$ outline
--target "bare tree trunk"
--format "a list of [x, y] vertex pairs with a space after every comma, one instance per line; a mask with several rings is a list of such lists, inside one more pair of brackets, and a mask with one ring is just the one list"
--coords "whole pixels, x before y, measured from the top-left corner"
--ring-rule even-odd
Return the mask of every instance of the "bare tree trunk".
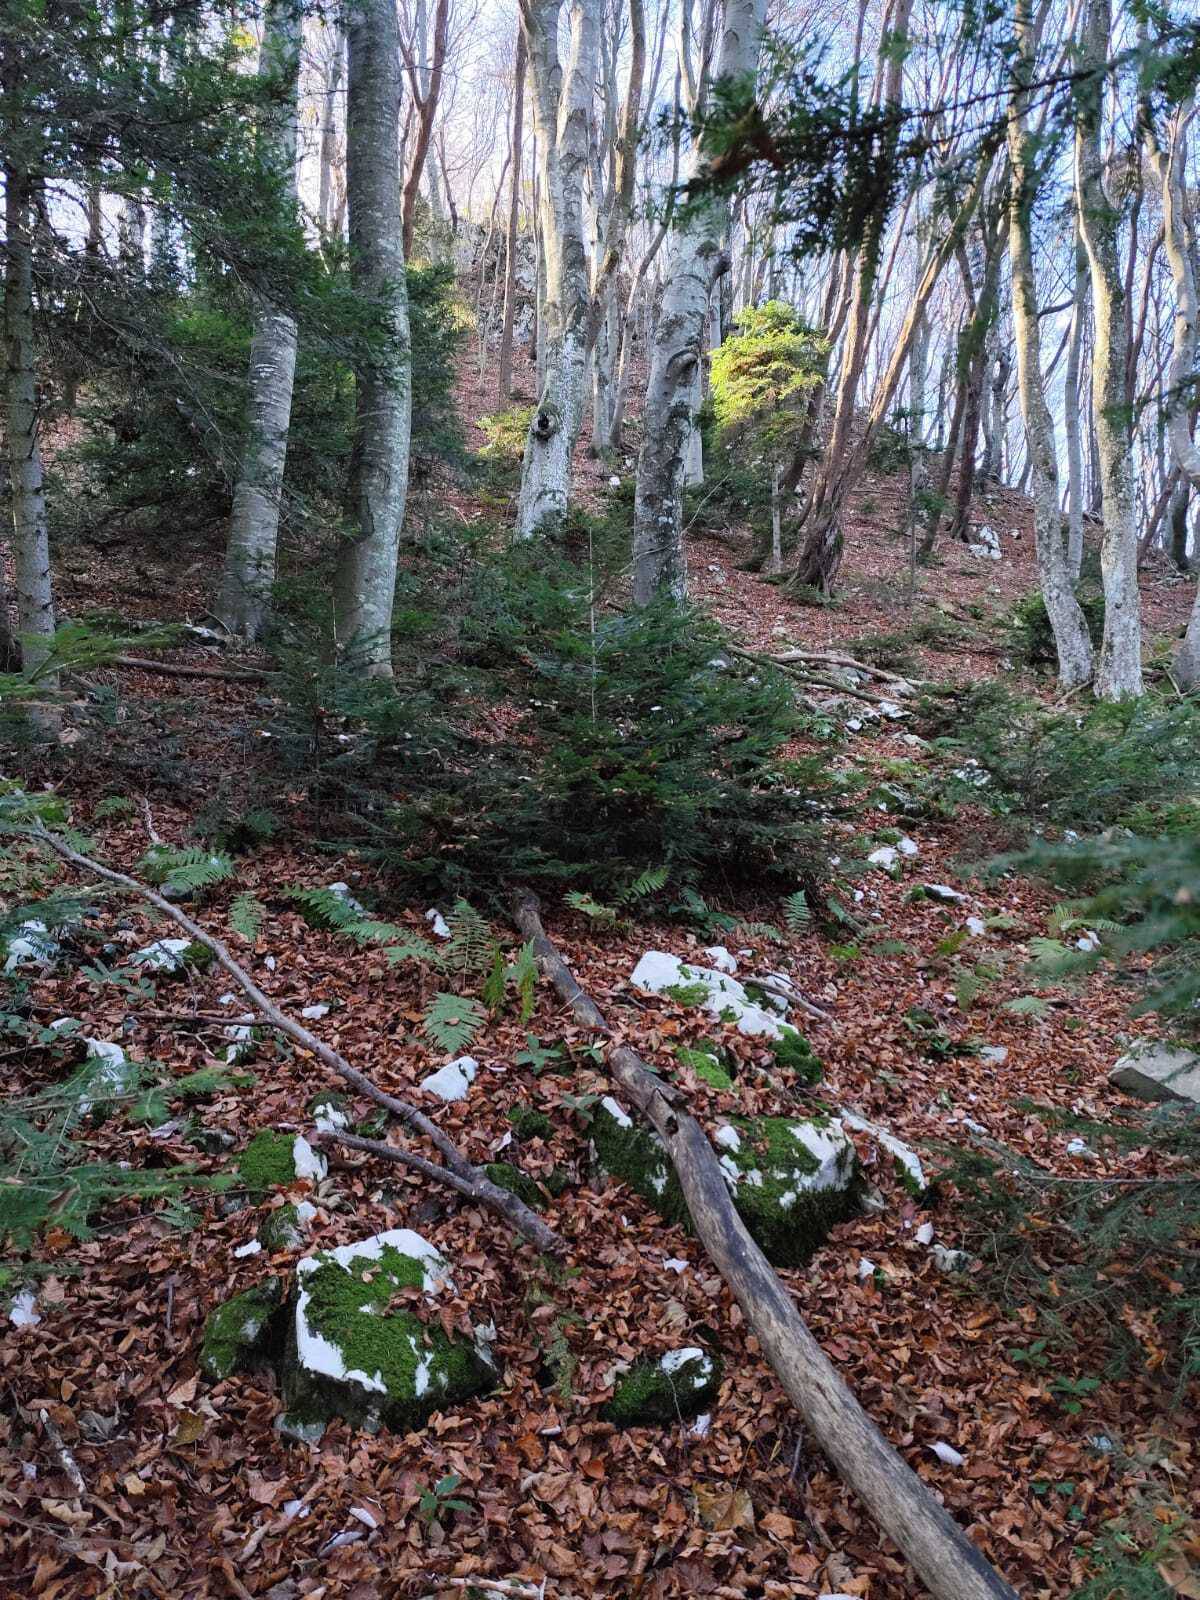
[[1081, 432], [1082, 398], [1082, 362], [1083, 336], [1088, 304], [1088, 276], [1086, 255], [1076, 229], [1076, 260], [1072, 315], [1064, 381], [1065, 393], [1064, 426], [1068, 475], [1067, 501], [1068, 551], [1068, 571], [1073, 586], [1079, 582], [1083, 556], [1083, 457]]
[[[255, 295], [249, 369], [245, 444], [233, 497], [231, 524], [215, 614], [231, 633], [254, 641], [262, 638], [268, 622], [271, 587], [274, 583], [281, 497], [286, 460], [297, 349], [297, 328], [293, 317], [259, 292]], [[263, 132], [271, 165], [280, 178], [285, 203], [294, 211], [296, 199], [296, 159], [298, 128], [298, 92], [302, 15], [296, 0], [273, 0], [265, 12], [261, 67], [282, 85], [281, 115], [277, 126]]]
[[1020, 57], [1014, 65], [1015, 80], [1008, 111], [1008, 145], [1011, 170], [1009, 225], [1013, 310], [1019, 389], [1032, 481], [1036, 552], [1043, 598], [1055, 640], [1060, 682], [1069, 689], [1090, 679], [1092, 672], [1092, 648], [1085, 618], [1074, 593], [1060, 509], [1054, 426], [1045, 394], [1032, 240], [1032, 214], [1037, 195], [1037, 160], [1027, 127], [1028, 85], [1034, 76], [1036, 63], [1036, 35], [1030, 12], [1031, 0], [1015, 0], [1015, 34]]
[[510, 401], [512, 392], [512, 356], [517, 282], [516, 271], [522, 156], [525, 81], [526, 73], [526, 46], [524, 29], [518, 24], [514, 76], [514, 97], [512, 131], [512, 168], [510, 198], [506, 238], [506, 259], [503, 319], [499, 353], [498, 402], [502, 408]]
[[1080, 232], [1088, 254], [1095, 319], [1095, 350], [1093, 360], [1093, 397], [1100, 468], [1104, 530], [1101, 560], [1106, 607], [1104, 633], [1095, 676], [1095, 695], [1108, 701], [1136, 697], [1142, 694], [1140, 602], [1137, 575], [1136, 505], [1131, 417], [1126, 394], [1127, 323], [1125, 290], [1118, 262], [1119, 214], [1104, 189], [1101, 141], [1105, 79], [1112, 21], [1111, 0], [1088, 0], [1082, 31], [1080, 67], [1088, 74], [1077, 83], [1075, 136], [1076, 192]]
[[321, 98], [319, 157], [318, 226], [323, 239], [333, 237], [335, 204], [334, 173], [337, 145], [337, 101], [344, 71], [345, 37], [340, 24], [335, 24], [334, 48], [328, 64], [326, 79]]
[[399, 132], [401, 90], [398, 24], [394, 0], [357, 0], [348, 18], [347, 180], [351, 281], [357, 292], [381, 309], [379, 343], [359, 357], [356, 372], [356, 417], [348, 496], [352, 532], [340, 551], [335, 586], [339, 650], [353, 649], [356, 669], [369, 676], [391, 676], [390, 636], [399, 539], [406, 499], [411, 416], [409, 328], [400, 203]]
[[[25, 670], [38, 668], [48, 657], [55, 628], [48, 527], [40, 437], [34, 329], [33, 276], [33, 214], [34, 182], [14, 151], [5, 164], [4, 322], [6, 366], [5, 420], [10, 488], [18, 634]], [[0, 617], [0, 651], [10, 658], [15, 655], [14, 642], [7, 634], [7, 617]], [[13, 90], [5, 72], [5, 93]]]
[[[1187, 131], [1196, 109], [1191, 98], [1177, 108], [1170, 128], [1168, 148], [1164, 151], [1152, 137], [1152, 125], [1147, 121], [1147, 140], [1162, 192], [1165, 244], [1175, 294], [1172, 351], [1167, 379], [1166, 424], [1172, 451], [1185, 480], [1180, 486], [1183, 547], [1186, 552], [1188, 485], [1200, 493], [1200, 451], [1192, 435], [1191, 385], [1195, 374], [1200, 332], [1196, 270], [1196, 243], [1187, 190]], [[1200, 686], [1200, 584], [1182, 643], [1174, 659], [1174, 675], [1179, 687], [1187, 691]]]
[[449, 0], [436, 0], [434, 19], [432, 55], [428, 51], [425, 0], [418, 0], [415, 41], [410, 42], [398, 34], [409, 79], [411, 99], [416, 115], [416, 133], [408, 174], [404, 184], [402, 234], [404, 256], [407, 260], [412, 252], [416, 202], [429, 151], [442, 85], [449, 36]]
[[[686, 561], [683, 540], [683, 491], [687, 473], [701, 355], [706, 330], [709, 296], [730, 262], [721, 245], [729, 223], [729, 200], [710, 197], [676, 227], [661, 311], [654, 334], [643, 419], [644, 436], [638, 462], [635, 504], [633, 593], [635, 604], [645, 604], [662, 592], [682, 601], [686, 596]], [[727, 0], [715, 76], [718, 81], [743, 79], [757, 72], [766, 0]], [[691, 164], [693, 177], [703, 173], [706, 159], [701, 148], [695, 148]], [[690, 96], [694, 106], [703, 80], [697, 79], [696, 93]]]
[[557, 30], [564, 0], [520, 0], [522, 26], [525, 32], [540, 169], [540, 211], [544, 276], [544, 320], [539, 336], [539, 361], [543, 369], [539, 399], [526, 440], [515, 537], [526, 540], [560, 525], [568, 509], [572, 454], [582, 419], [588, 357], [588, 322], [591, 298], [583, 223], [583, 182], [589, 155], [589, 120], [596, 73], [602, 0], [571, 0], [571, 54], [564, 74], [559, 58]]

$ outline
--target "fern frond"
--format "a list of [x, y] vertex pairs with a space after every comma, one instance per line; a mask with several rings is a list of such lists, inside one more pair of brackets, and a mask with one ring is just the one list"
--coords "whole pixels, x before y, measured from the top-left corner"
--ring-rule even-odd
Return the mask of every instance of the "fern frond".
[[783, 900], [784, 923], [789, 932], [794, 935], [799, 935], [805, 932], [811, 923], [811, 912], [804, 890], [798, 890]]
[[486, 1015], [479, 1002], [471, 998], [439, 991], [434, 997], [422, 1020], [422, 1030], [439, 1049], [453, 1055], [461, 1054], [471, 1042], [486, 1020]]
[[617, 920], [617, 912], [615, 908], [598, 901], [583, 891], [572, 890], [565, 893], [564, 901], [572, 909], [603, 925], [610, 925]]
[[233, 875], [233, 864], [227, 855], [198, 847], [175, 848], [163, 845], [154, 845], [138, 863], [138, 872], [149, 882], [179, 894], [195, 892], [227, 879]]
[[251, 945], [257, 940], [265, 913], [265, 907], [251, 894], [247, 892], [237, 895], [231, 904], [229, 912], [229, 921], [231, 928]]
[[405, 943], [409, 938], [409, 933], [398, 925], [369, 916], [361, 905], [350, 896], [330, 888], [293, 888], [283, 890], [285, 895], [299, 905], [306, 920], [311, 926], [345, 934], [361, 944]]
[[452, 935], [442, 949], [443, 962], [448, 970], [467, 976], [482, 974], [491, 969], [497, 947], [487, 920], [465, 900], [459, 899], [455, 903], [448, 920]]
[[1048, 1014], [1051, 1008], [1048, 1002], [1039, 996], [1027, 994], [1005, 1002], [1004, 1009], [1014, 1015], [1042, 1018]]
[[626, 888], [621, 891], [617, 897], [620, 903], [625, 904], [657, 892], [665, 886], [671, 869], [666, 864], [646, 869]]

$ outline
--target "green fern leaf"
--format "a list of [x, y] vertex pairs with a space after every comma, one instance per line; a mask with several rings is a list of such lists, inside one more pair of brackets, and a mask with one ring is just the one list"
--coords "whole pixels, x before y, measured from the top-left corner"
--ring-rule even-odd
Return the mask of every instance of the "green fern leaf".
[[178, 894], [195, 892], [232, 877], [234, 868], [228, 856], [199, 847], [179, 849], [157, 844], [150, 849], [138, 864], [138, 871], [149, 882]]
[[229, 909], [229, 922], [231, 927], [238, 935], [251, 944], [257, 940], [265, 913], [265, 907], [250, 893], [242, 893], [235, 897]]
[[565, 903], [574, 910], [603, 925], [610, 925], [617, 920], [617, 909], [596, 900], [585, 892], [572, 890], [567, 892], [564, 896]]
[[618, 898], [621, 903], [628, 903], [634, 900], [643, 898], [659, 891], [664, 887], [668, 879], [670, 868], [666, 865], [645, 869], [628, 887], [621, 891]]
[[811, 923], [811, 912], [804, 890], [798, 890], [784, 899], [783, 904], [784, 921], [789, 933], [798, 936], [805, 932]]
[[490, 970], [494, 962], [497, 946], [486, 919], [465, 900], [459, 898], [448, 917], [452, 937], [444, 944], [442, 954], [447, 970], [467, 976], [482, 974]]
[[1004, 1009], [1014, 1015], [1038, 1018], [1043, 1018], [1049, 1013], [1051, 1008], [1048, 1002], [1041, 997], [1031, 994], [1027, 994], [1015, 998], [1005, 1003]]
[[486, 1020], [486, 1015], [479, 1002], [471, 998], [439, 991], [434, 997], [422, 1020], [422, 1028], [427, 1037], [441, 1050], [453, 1055], [462, 1054]]

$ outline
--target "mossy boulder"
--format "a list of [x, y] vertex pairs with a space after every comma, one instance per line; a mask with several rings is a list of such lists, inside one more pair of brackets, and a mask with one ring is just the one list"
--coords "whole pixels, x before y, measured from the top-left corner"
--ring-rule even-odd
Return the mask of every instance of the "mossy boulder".
[[212, 1381], [220, 1381], [236, 1372], [251, 1370], [264, 1364], [270, 1357], [278, 1332], [276, 1319], [282, 1303], [282, 1281], [271, 1276], [253, 1287], [235, 1295], [215, 1310], [207, 1320], [199, 1359], [201, 1369]]
[[289, 1327], [281, 1375], [286, 1407], [280, 1430], [287, 1436], [310, 1438], [319, 1426], [338, 1416], [359, 1427], [407, 1430], [421, 1426], [432, 1414], [492, 1389], [498, 1374], [482, 1335], [474, 1341], [448, 1335], [432, 1312], [439, 1293], [452, 1287], [446, 1264], [424, 1237], [403, 1228], [303, 1259], [297, 1264], [297, 1299]]
[[553, 1130], [551, 1120], [546, 1113], [530, 1107], [514, 1107], [507, 1113], [514, 1139], [521, 1143], [539, 1138], [545, 1141], [550, 1138]]
[[[712, 1138], [738, 1213], [772, 1264], [788, 1266], [804, 1264], [837, 1223], [856, 1213], [861, 1179], [856, 1152], [839, 1119], [820, 1113], [804, 1118], [733, 1118], [716, 1130]], [[657, 1134], [634, 1123], [620, 1105], [608, 1096], [596, 1109], [591, 1132], [601, 1166], [635, 1190], [668, 1220], [691, 1226], [682, 1189]]]
[[237, 1159], [237, 1168], [242, 1184], [253, 1193], [263, 1193], [275, 1187], [285, 1187], [303, 1179], [320, 1181], [326, 1174], [327, 1165], [323, 1156], [315, 1152], [303, 1136], [270, 1130], [261, 1130]]
[[640, 1360], [616, 1384], [612, 1398], [601, 1411], [603, 1419], [619, 1427], [669, 1425], [692, 1418], [706, 1411], [715, 1400], [721, 1379], [721, 1363], [714, 1356], [695, 1346], [671, 1351], [656, 1360]]
[[354, 1119], [351, 1104], [347, 1097], [335, 1091], [326, 1090], [313, 1097], [308, 1103], [307, 1112], [314, 1120], [317, 1127], [324, 1131], [341, 1131], [351, 1127]]
[[734, 1082], [730, 1073], [723, 1064], [718, 1047], [704, 1045], [693, 1047], [680, 1045], [676, 1047], [675, 1054], [681, 1065], [691, 1070], [700, 1081], [717, 1090], [728, 1092], [734, 1088]]
[[497, 1186], [513, 1194], [530, 1208], [539, 1209], [546, 1203], [537, 1182], [513, 1164], [502, 1162], [486, 1164], [484, 1170], [489, 1180]]
[[311, 1204], [304, 1202], [299, 1206], [287, 1204], [270, 1211], [258, 1229], [257, 1238], [264, 1248], [272, 1254], [287, 1251], [294, 1251], [303, 1247], [306, 1241], [306, 1225], [315, 1212]]
[[783, 1024], [781, 1034], [772, 1047], [776, 1067], [795, 1072], [801, 1083], [811, 1087], [819, 1083], [823, 1076], [823, 1063], [815, 1053], [806, 1037], [791, 1025]]

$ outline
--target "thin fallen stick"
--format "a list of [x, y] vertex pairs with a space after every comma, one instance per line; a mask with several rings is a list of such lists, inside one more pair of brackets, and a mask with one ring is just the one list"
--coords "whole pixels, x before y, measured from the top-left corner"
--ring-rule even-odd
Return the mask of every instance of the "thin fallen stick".
[[270, 675], [263, 670], [251, 669], [230, 669], [212, 668], [159, 661], [122, 655], [111, 657], [106, 664], [119, 667], [167, 676], [240, 682], [266, 682]]
[[[67, 841], [39, 824], [29, 835], [80, 870], [118, 886], [148, 902], [182, 928], [192, 940], [205, 945], [269, 1024], [303, 1047], [331, 1071], [429, 1140], [446, 1162], [446, 1170], [430, 1162], [416, 1169], [462, 1193], [462, 1181], [469, 1183], [474, 1198], [503, 1216], [516, 1230], [547, 1254], [565, 1254], [565, 1242], [516, 1196], [490, 1182], [485, 1173], [469, 1161], [443, 1131], [415, 1105], [383, 1091], [328, 1044], [280, 1009], [254, 982], [223, 943], [163, 896], [133, 877], [104, 866], [75, 850]], [[402, 1157], [412, 1166], [424, 1159], [406, 1154]]]
[[39, 1418], [44, 1431], [53, 1445], [61, 1465], [77, 1496], [82, 1497], [87, 1495], [87, 1486], [79, 1468], [57, 1425], [45, 1409], [40, 1409]]
[[[626, 1045], [610, 1044], [605, 1061], [610, 1074], [658, 1134], [678, 1176], [696, 1234], [736, 1298], [763, 1353], [818, 1444], [869, 1509], [879, 1527], [896, 1542], [936, 1600], [1016, 1600], [1016, 1593], [969, 1540], [932, 1492], [889, 1443], [856, 1400], [797, 1311], [792, 1298], [745, 1227], [734, 1206], [713, 1146], [686, 1106], [686, 1096], [651, 1073], [639, 1055]], [[543, 929], [536, 896], [523, 890], [514, 897], [514, 919], [522, 935], [531, 942], [537, 966], [585, 1029], [610, 1037], [609, 1025], [593, 1000], [585, 993]]]

